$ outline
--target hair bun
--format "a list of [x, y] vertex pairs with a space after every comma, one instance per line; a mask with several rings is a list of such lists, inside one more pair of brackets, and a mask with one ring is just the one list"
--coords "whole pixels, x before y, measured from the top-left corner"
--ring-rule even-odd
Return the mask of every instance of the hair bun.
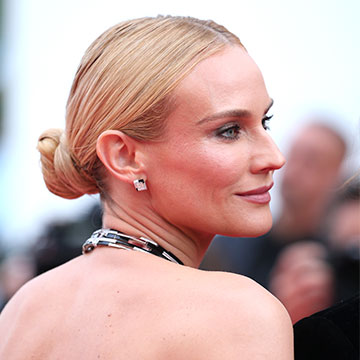
[[53, 193], [64, 198], [72, 199], [77, 198], [87, 193], [90, 194], [98, 193], [99, 190], [96, 184], [96, 180], [82, 171], [81, 167], [77, 165], [69, 151], [65, 132], [61, 129], [50, 129], [42, 133], [39, 138], [37, 147], [41, 155], [41, 163], [44, 180], [48, 189]]

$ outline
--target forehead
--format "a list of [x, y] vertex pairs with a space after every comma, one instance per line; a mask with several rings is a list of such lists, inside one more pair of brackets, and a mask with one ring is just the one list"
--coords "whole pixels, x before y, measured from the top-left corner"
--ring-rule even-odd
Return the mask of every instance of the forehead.
[[240, 108], [249, 109], [261, 107], [261, 112], [268, 105], [269, 99], [261, 72], [255, 63], [245, 50], [239, 46], [229, 46], [219, 53], [211, 56], [198, 64], [194, 68], [180, 83], [174, 91], [174, 96], [177, 107], [184, 107], [199, 111], [203, 116], [208, 115], [215, 111], [231, 110]]

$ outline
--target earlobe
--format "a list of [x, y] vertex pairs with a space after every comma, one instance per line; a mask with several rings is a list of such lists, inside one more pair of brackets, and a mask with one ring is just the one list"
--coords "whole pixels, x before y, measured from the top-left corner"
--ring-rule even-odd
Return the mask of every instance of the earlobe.
[[98, 137], [96, 148], [98, 157], [104, 165], [108, 173], [117, 178], [128, 183], [133, 183], [134, 180], [140, 177], [144, 179], [143, 169], [143, 165], [139, 160], [138, 152], [140, 151], [136, 140], [132, 138], [120, 131], [116, 130], [107, 130]]

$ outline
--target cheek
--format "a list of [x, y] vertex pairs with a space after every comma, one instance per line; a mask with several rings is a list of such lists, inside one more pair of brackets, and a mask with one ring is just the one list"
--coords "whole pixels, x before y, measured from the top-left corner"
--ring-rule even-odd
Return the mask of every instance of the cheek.
[[177, 178], [189, 183], [194, 187], [205, 186], [210, 190], [219, 188], [236, 183], [239, 179], [244, 171], [244, 169], [238, 156], [231, 152], [215, 147], [211, 148], [203, 147], [196, 147], [183, 147], [173, 156], [165, 160], [165, 164], [169, 165], [169, 172], [176, 174]]
[[167, 211], [175, 212], [184, 211], [188, 215], [190, 210], [195, 211], [204, 212], [204, 206], [208, 211], [216, 205], [221, 206], [222, 203], [225, 206], [239, 187], [245, 168], [239, 158], [235, 156], [234, 151], [227, 151], [215, 146], [196, 146], [187, 144], [171, 149], [167, 148], [160, 152], [161, 156], [153, 155], [151, 166], [148, 173], [149, 178], [148, 182], [152, 197], [152, 202], [155, 209], [160, 212]]
[[267, 206], [260, 209], [238, 199], [233, 195], [242, 188], [242, 184], [248, 177], [246, 153], [238, 148], [229, 146], [223, 147], [213, 145], [210, 149], [204, 146], [186, 146], [178, 147], [176, 152], [172, 151], [162, 154], [159, 158], [153, 157], [151, 171], [149, 171], [149, 187], [151, 191], [152, 203], [154, 210], [172, 223], [180, 226], [201, 228], [211, 233], [220, 233], [234, 236], [250, 234], [254, 236], [260, 235], [268, 231], [271, 224], [271, 215]]

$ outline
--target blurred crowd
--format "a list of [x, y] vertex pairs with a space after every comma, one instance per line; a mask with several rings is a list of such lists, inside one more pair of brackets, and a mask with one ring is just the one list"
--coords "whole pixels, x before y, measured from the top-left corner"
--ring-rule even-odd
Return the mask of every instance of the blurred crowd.
[[[354, 169], [355, 176], [347, 182], [342, 176], [342, 165], [346, 155], [346, 142], [338, 132], [324, 122], [314, 121], [301, 129], [292, 143], [287, 156], [287, 163], [282, 173], [282, 178], [280, 183], [282, 207], [271, 231], [260, 238], [231, 238], [217, 235], [208, 251], [201, 266], [205, 270], [216, 270], [229, 271], [248, 276], [262, 285], [280, 299], [289, 312], [294, 323], [302, 318], [348, 298], [359, 292], [360, 207], [359, 194], [360, 190], [359, 176], [355, 174], [360, 169]], [[70, 223], [55, 223], [48, 226], [32, 247], [22, 252], [0, 254], [0, 310], [20, 286], [30, 279], [81, 254], [81, 245], [94, 230], [101, 227], [101, 212], [100, 205], [96, 205], [82, 218]]]

